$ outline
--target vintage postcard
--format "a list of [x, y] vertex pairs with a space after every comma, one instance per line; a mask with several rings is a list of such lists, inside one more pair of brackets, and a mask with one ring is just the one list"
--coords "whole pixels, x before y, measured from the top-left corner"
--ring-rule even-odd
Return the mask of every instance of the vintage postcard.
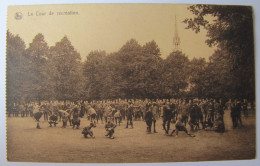
[[9, 6], [7, 11], [6, 48], [6, 126], [7, 162], [84, 163], [160, 163], [236, 160], [252, 160], [256, 158], [255, 56], [253, 18], [253, 6], [180, 4], [66, 4], [61, 5], [43, 5]]

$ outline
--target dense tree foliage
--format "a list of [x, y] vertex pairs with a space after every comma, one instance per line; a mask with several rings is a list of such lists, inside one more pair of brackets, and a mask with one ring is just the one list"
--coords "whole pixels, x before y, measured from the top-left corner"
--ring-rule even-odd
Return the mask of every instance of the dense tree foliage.
[[162, 75], [163, 85], [164, 95], [168, 98], [173, 96], [176, 97], [182, 97], [183, 93], [183, 91], [187, 88], [189, 80], [189, 59], [183, 53], [179, 51], [175, 51], [170, 54], [164, 61], [164, 65]]
[[160, 71], [159, 69], [162, 64], [162, 60], [160, 57], [160, 51], [157, 45], [154, 41], [147, 43], [143, 46], [139, 45], [137, 41], [131, 38], [118, 52], [113, 53], [107, 56], [104, 51], [95, 51], [90, 53], [87, 58], [86, 62], [84, 64], [84, 70], [85, 76], [88, 80], [88, 90], [90, 99], [94, 99], [125, 98], [156, 98], [160, 97], [158, 86], [159, 85]]
[[196, 96], [200, 98], [208, 97], [207, 91], [207, 87], [210, 87], [211, 84], [210, 84], [206, 74], [208, 73], [207, 68], [208, 64], [207, 64], [205, 59], [203, 58], [198, 58], [200, 59], [195, 58], [190, 61], [189, 75], [190, 74], [189, 78], [190, 88], [190, 96]]
[[[185, 20], [189, 28], [193, 29], [196, 33], [200, 33], [200, 28], [204, 27], [207, 31], [208, 40], [206, 42], [209, 46], [213, 45], [217, 45], [217, 49], [207, 62], [204, 58], [195, 58], [191, 60], [184, 54], [180, 51], [173, 51], [164, 60], [161, 56], [160, 48], [155, 41], [151, 41], [141, 46], [136, 39], [130, 39], [116, 52], [108, 54], [104, 51], [97, 50], [91, 52], [87, 55], [86, 60], [82, 63], [80, 54], [75, 50], [70, 40], [66, 36], [50, 48], [45, 41], [43, 34], [37, 34], [26, 50], [24, 40], [16, 36], [7, 31], [7, 103], [31, 101], [54, 100], [64, 101], [113, 99], [120, 98], [137, 98], [141, 99], [150, 98], [180, 98], [184, 97], [213, 98], [245, 98], [254, 100], [255, 91], [254, 76], [254, 53], [252, 19], [251, 7], [228, 6], [193, 5], [188, 8], [196, 17]], [[209, 15], [214, 19], [209, 21], [206, 19]]]
[[[230, 74], [232, 77], [232, 81], [236, 83], [232, 85], [232, 89], [229, 90], [233, 97], [245, 97], [253, 100], [255, 97], [255, 80], [254, 49], [253, 26], [252, 7], [248, 6], [242, 6], [208, 5], [193, 5], [188, 8], [196, 17], [187, 19], [184, 22], [188, 24], [187, 28], [194, 30], [197, 34], [202, 27], [206, 29], [208, 38], [206, 42], [209, 46], [216, 45], [220, 50], [224, 50], [228, 53], [221, 54], [226, 57], [218, 57], [215, 62], [219, 60], [219, 64], [223, 59], [230, 67]], [[223, 86], [223, 82], [219, 85], [218, 89], [221, 89], [221, 87], [228, 87], [230, 83], [228, 82]], [[218, 50], [215, 54], [219, 54]]]
[[84, 76], [86, 79], [86, 83], [84, 87], [84, 90], [86, 94], [85, 99], [89, 99], [89, 97], [90, 95], [92, 99], [100, 99], [102, 93], [101, 93], [104, 86], [103, 84], [104, 84], [105, 79], [108, 79], [109, 77], [107, 74], [106, 76], [105, 65], [106, 51], [93, 51], [89, 53], [89, 54], [86, 61], [84, 63], [83, 68], [83, 72]]
[[29, 63], [27, 67], [26, 76], [26, 89], [28, 89], [28, 92], [26, 97], [28, 101], [29, 100], [35, 99], [39, 101], [49, 99], [51, 96], [52, 86], [50, 86], [51, 82], [50, 78], [51, 78], [49, 67], [49, 62], [48, 60], [50, 56], [49, 50], [49, 46], [47, 44], [44, 39], [44, 36], [41, 34], [37, 34], [33, 40], [31, 44], [30, 42], [29, 48], [26, 51], [26, 56], [28, 57]]
[[6, 81], [7, 87], [6, 91], [7, 95], [7, 105], [11, 104], [13, 102], [19, 102], [23, 100], [23, 93], [22, 89], [26, 90], [24, 87], [24, 83], [25, 79], [23, 79], [26, 71], [25, 72], [25, 67], [28, 62], [26, 61], [25, 54], [25, 44], [23, 40], [17, 35], [15, 36], [8, 31], [7, 32], [7, 52], [6, 50], [7, 56], [7, 72]]
[[52, 75], [54, 84], [54, 97], [55, 99], [64, 101], [69, 100], [74, 101], [79, 100], [81, 91], [82, 89], [81, 77], [82, 75], [81, 71], [82, 67], [80, 61], [81, 60], [80, 55], [74, 48], [68, 38], [65, 36], [61, 41], [56, 43], [55, 46], [54, 46], [50, 48], [51, 56], [52, 56], [50, 60], [51, 60], [53, 67]]

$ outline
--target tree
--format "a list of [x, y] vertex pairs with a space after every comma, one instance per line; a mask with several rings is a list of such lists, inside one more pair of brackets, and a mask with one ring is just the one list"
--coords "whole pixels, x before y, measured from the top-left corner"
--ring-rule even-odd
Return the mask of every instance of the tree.
[[27, 68], [27, 72], [26, 79], [27, 83], [26, 84], [28, 91], [27, 93], [29, 100], [33, 100], [35, 99], [39, 102], [41, 102], [41, 100], [48, 100], [52, 95], [51, 77], [49, 73], [51, 73], [49, 66], [49, 60], [50, 56], [49, 47], [45, 40], [44, 41], [44, 36], [40, 33], [35, 36], [35, 37], [32, 42], [32, 43], [29, 44], [29, 48], [27, 50], [26, 48], [26, 53], [29, 60], [29, 64]]
[[142, 56], [142, 46], [134, 39], [130, 39], [132, 40], [127, 41], [125, 45], [124, 44], [118, 52], [118, 60], [119, 62], [118, 67], [119, 69], [117, 75], [121, 75], [121, 82], [120, 82], [115, 85], [121, 87], [121, 93], [123, 93], [125, 98], [139, 98], [144, 95], [144, 91], [145, 89], [140, 88], [143, 87], [141, 79], [139, 77], [138, 72], [140, 72], [139, 68], [138, 70], [138, 63], [142, 62], [141, 58]]
[[137, 41], [131, 38], [118, 52], [119, 56], [119, 60], [121, 65], [119, 68], [121, 68], [118, 75], [122, 75], [122, 81], [120, 85], [124, 94], [126, 98], [155, 98], [160, 96], [159, 90], [161, 87], [159, 82], [160, 78], [160, 67], [162, 60], [160, 56], [160, 50], [157, 44], [153, 41], [147, 43], [143, 46], [139, 45]]
[[153, 41], [147, 43], [142, 47], [135, 39], [131, 39], [124, 44], [119, 51], [108, 55], [106, 55], [104, 51], [92, 51], [87, 58], [87, 60], [84, 65], [84, 75], [88, 80], [86, 86], [88, 90], [88, 96], [92, 99], [104, 99], [127, 98], [155, 98], [160, 96], [160, 89], [161, 87], [159, 83], [160, 77], [161, 76], [160, 71], [162, 63], [162, 59], [160, 57], [160, 50], [157, 44]]
[[227, 57], [228, 52], [222, 49], [219, 49], [214, 52], [214, 54], [210, 57], [210, 61], [206, 69], [208, 73], [207, 74], [209, 75], [206, 80], [208, 81], [208, 87], [207, 85], [208, 92], [207, 96], [209, 97], [222, 98], [232, 98], [236, 97], [236, 87], [234, 86], [235, 76], [232, 74], [231, 69], [231, 64], [232, 64], [228, 58]]
[[27, 60], [25, 56], [25, 44], [24, 42], [18, 35], [14, 36], [11, 32], [7, 31], [7, 54], [6, 58], [7, 66], [6, 86], [7, 100], [7, 109], [13, 103], [17, 103], [22, 102], [23, 99], [24, 101], [24, 83], [25, 69], [24, 67], [26, 63], [27, 65]]
[[[196, 17], [187, 19], [183, 22], [187, 23], [187, 28], [194, 30], [197, 34], [202, 27], [206, 29], [208, 38], [206, 42], [209, 46], [216, 45], [220, 49], [226, 50], [229, 53], [225, 55], [231, 63], [231, 70], [232, 74], [236, 80], [233, 85], [235, 88], [235, 97], [243, 98], [244, 97], [249, 99], [254, 100], [255, 96], [255, 79], [254, 72], [255, 74], [254, 59], [254, 51], [253, 28], [252, 7], [246, 6], [230, 6], [220, 5], [222, 6], [214, 5], [193, 5], [188, 8]], [[212, 18], [211, 20], [205, 18]]]
[[28, 82], [27, 85], [29, 90], [28, 97], [32, 100], [36, 99], [40, 102], [41, 100], [48, 99], [50, 96], [50, 91], [48, 90], [52, 89], [48, 85], [50, 77], [49, 76], [48, 66], [49, 54], [49, 47], [45, 40], [44, 41], [44, 37], [40, 32], [39, 35], [38, 33], [30, 44], [28, 49], [26, 49], [26, 53], [28, 57], [29, 61], [29, 63], [27, 73], [27, 78]]
[[182, 52], [178, 51], [173, 51], [164, 61], [164, 66], [162, 74], [164, 96], [168, 98], [173, 97], [181, 97], [183, 94], [184, 90], [188, 87], [189, 71], [189, 59]]
[[54, 88], [55, 96], [56, 99], [59, 100], [66, 102], [66, 100], [75, 101], [79, 100], [81, 95], [82, 87], [81, 79], [82, 75], [82, 66], [80, 62], [81, 58], [80, 59], [80, 54], [76, 51], [67, 37], [65, 36], [66, 37], [62, 38], [60, 42], [58, 42], [50, 49], [51, 53], [54, 70], [52, 74], [55, 82]]
[[207, 64], [205, 59], [203, 58], [195, 58], [190, 61], [190, 72], [189, 70], [190, 76], [189, 81], [191, 85], [190, 94], [192, 97], [203, 98], [206, 96], [207, 96], [207, 88], [205, 87], [208, 87], [207, 83], [206, 74], [208, 73], [207, 68], [208, 64]]
[[143, 47], [143, 61], [144, 63], [142, 69], [143, 74], [141, 74], [141, 76], [143, 75], [143, 79], [145, 83], [145, 86], [147, 90], [147, 94], [146, 94], [148, 98], [161, 98], [162, 96], [162, 92], [161, 94], [162, 88], [162, 74], [161, 76], [163, 65], [163, 59], [162, 61], [160, 50], [158, 46], [154, 40], [153, 41], [146, 43]]
[[116, 52], [117, 53], [113, 53], [106, 56], [103, 64], [105, 69], [103, 82], [104, 81], [102, 89], [102, 92], [100, 97], [104, 99], [108, 99], [125, 98], [125, 94], [126, 95], [124, 90], [127, 86], [127, 82], [123, 79], [122, 74], [123, 65], [120, 60], [119, 58], [119, 54]]
[[100, 99], [102, 89], [105, 83], [104, 80], [106, 77], [106, 72], [104, 63], [106, 55], [106, 52], [104, 51], [99, 51], [95, 50], [97, 51], [91, 51], [87, 57], [87, 59], [84, 63], [83, 72], [85, 79], [86, 77], [85, 91], [86, 94], [85, 99], [92, 100], [96, 100]]

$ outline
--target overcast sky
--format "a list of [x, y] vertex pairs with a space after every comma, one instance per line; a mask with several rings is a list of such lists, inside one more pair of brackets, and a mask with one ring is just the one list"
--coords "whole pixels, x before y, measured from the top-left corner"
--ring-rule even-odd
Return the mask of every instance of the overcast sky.
[[[174, 48], [173, 42], [175, 23], [175, 14], [177, 18], [178, 30], [181, 42], [180, 49], [191, 59], [194, 57], [203, 57], [207, 59], [213, 53], [215, 48], [210, 48], [205, 44], [206, 36], [206, 31], [202, 30], [199, 34], [195, 34], [192, 30], [185, 29], [186, 25], [182, 21], [186, 18], [192, 17], [192, 15], [187, 9], [188, 5], [160, 4], [83, 4], [81, 5], [78, 4], [74, 5], [52, 5], [30, 6], [12, 6], [8, 8], [8, 21], [7, 26], [10, 32], [16, 35], [17, 33], [25, 42], [27, 47], [32, 41], [36, 34], [41, 33], [43, 34], [48, 45], [52, 46], [66, 35], [72, 43], [74, 47], [80, 54], [84, 61], [91, 50], [104, 50], [108, 53], [118, 51], [126, 42], [132, 38], [136, 39], [141, 45], [153, 40], [158, 44], [163, 58], [167, 57]], [[57, 12], [63, 12], [68, 11], [79, 12], [75, 15], [57, 15]], [[17, 12], [22, 13], [22, 19], [14, 19]], [[36, 13], [47, 13], [43, 16], [36, 16]], [[55, 14], [49, 15], [51, 10]]]

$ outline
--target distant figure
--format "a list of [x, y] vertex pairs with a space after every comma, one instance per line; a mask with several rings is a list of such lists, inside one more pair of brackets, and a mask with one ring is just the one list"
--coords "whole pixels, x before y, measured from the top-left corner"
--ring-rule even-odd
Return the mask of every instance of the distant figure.
[[181, 120], [183, 124], [184, 122], [185, 127], [188, 122], [189, 112], [189, 105], [187, 100], [184, 100], [180, 107], [180, 111], [181, 109], [180, 114], [182, 118]]
[[134, 115], [134, 110], [133, 105], [134, 104], [130, 103], [130, 107], [128, 108], [126, 113], [127, 117], [127, 121], [126, 128], [128, 128], [129, 123], [133, 129], [133, 120], [132, 119]]
[[24, 104], [19, 104], [18, 107], [19, 112], [20, 110], [21, 116], [22, 117], [26, 116], [25, 115], [25, 108]]
[[237, 124], [238, 126], [238, 121], [242, 127], [243, 126], [241, 117], [241, 113], [242, 109], [241, 102], [239, 101], [237, 101], [235, 109], [236, 114], [237, 118]]
[[48, 106], [45, 104], [43, 104], [40, 108], [42, 111], [44, 115], [44, 120], [48, 120]]
[[96, 108], [97, 114], [97, 124], [99, 119], [100, 121], [101, 119], [102, 124], [103, 122], [103, 115], [104, 109], [102, 103], [98, 103]]
[[154, 127], [154, 133], [156, 133], [156, 129], [155, 127], [157, 115], [157, 110], [158, 106], [157, 108], [154, 103], [153, 105], [149, 103], [146, 106], [146, 112], [144, 118], [146, 122], [147, 126], [147, 132], [150, 133], [151, 133], [152, 128], [152, 124], [155, 124], [153, 125]]
[[246, 99], [244, 99], [241, 105], [244, 116], [244, 117], [248, 117], [248, 108], [247, 110], [248, 103]]
[[154, 132], [155, 133], [157, 133], [156, 128], [156, 122], [158, 119], [160, 115], [159, 110], [159, 109], [158, 105], [154, 103], [152, 107], [153, 120]]
[[80, 124], [79, 111], [78, 107], [76, 105], [70, 113], [71, 115], [72, 113], [72, 123], [73, 127], [72, 128], [74, 129], [76, 125], [76, 129], [79, 129]]
[[37, 127], [35, 128], [40, 129], [39, 121], [43, 114], [39, 109], [39, 107], [36, 103], [34, 106], [33, 104], [33, 116], [37, 122]]
[[144, 118], [146, 122], [147, 126], [147, 132], [150, 133], [151, 133], [151, 129], [153, 120], [153, 115], [150, 109], [149, 108], [145, 114], [145, 118]]
[[236, 103], [234, 102], [232, 102], [231, 105], [230, 109], [231, 107], [231, 115], [230, 113], [232, 120], [233, 128], [236, 128], [237, 126], [236, 112], [235, 108], [236, 110]]
[[214, 121], [214, 114], [215, 110], [214, 109], [214, 105], [213, 100], [210, 100], [207, 106], [207, 116], [209, 116], [210, 117], [212, 122]]
[[241, 127], [242, 126], [241, 111], [242, 110], [240, 101], [234, 101], [231, 105], [231, 114], [233, 126], [233, 128], [236, 128], [238, 126], [238, 122], [240, 122]]
[[165, 134], [168, 135], [168, 132], [170, 128], [170, 123], [173, 116], [173, 114], [170, 107], [170, 103], [168, 101], [163, 108], [163, 129], [165, 130]]
[[122, 116], [120, 112], [120, 110], [116, 110], [118, 111], [114, 114], [114, 118], [117, 126], [117, 121], [119, 123], [119, 127], [122, 119]]

